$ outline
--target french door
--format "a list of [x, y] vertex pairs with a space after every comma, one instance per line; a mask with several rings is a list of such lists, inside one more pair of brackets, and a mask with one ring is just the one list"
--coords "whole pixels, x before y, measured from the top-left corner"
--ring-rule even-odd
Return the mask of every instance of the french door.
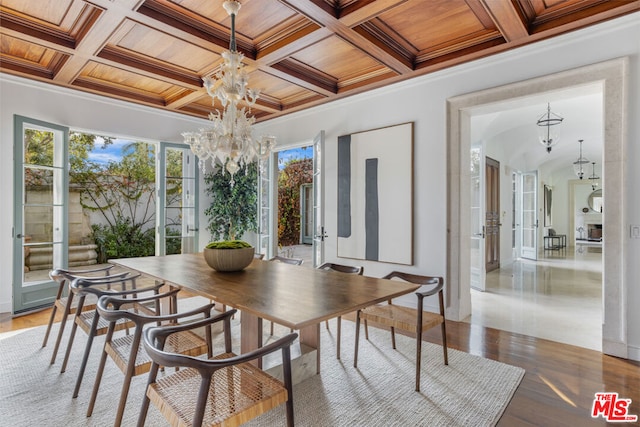
[[323, 169], [324, 145], [325, 132], [321, 131], [314, 139], [313, 144], [313, 228], [314, 232], [312, 246], [312, 251], [313, 267], [316, 268], [324, 263], [324, 242], [327, 237], [324, 224], [324, 192]]
[[19, 313], [51, 304], [55, 298], [57, 286], [49, 277], [48, 272], [55, 267], [66, 267], [68, 263], [68, 232], [67, 228], [68, 206], [68, 142], [69, 128], [20, 116], [14, 116], [14, 218], [13, 235], [14, 239], [13, 254], [13, 312]]
[[[277, 191], [277, 180], [273, 178], [275, 173], [274, 162], [274, 157], [278, 154], [271, 154], [267, 160], [259, 160], [258, 167], [258, 220], [257, 243], [256, 252], [265, 255], [265, 259], [270, 259], [276, 254], [274, 234], [277, 229], [276, 221], [277, 209], [277, 204], [273, 202]], [[273, 207], [276, 206], [275, 213]]]
[[304, 244], [308, 244], [312, 245], [314, 229], [313, 224], [313, 184], [303, 184], [300, 188], [300, 211], [301, 225], [300, 223], [301, 231], [301, 242]]
[[537, 204], [538, 197], [537, 184], [537, 171], [532, 172], [522, 173], [521, 190], [521, 245], [521, 256], [526, 259], [537, 260], [537, 251], [538, 219]]
[[189, 148], [179, 144], [161, 143], [157, 163], [157, 187], [158, 191], [157, 216], [156, 255], [164, 255], [199, 252], [198, 233], [198, 171], [196, 158]]
[[485, 291], [485, 281], [486, 277], [485, 264], [485, 201], [485, 166], [483, 145], [482, 141], [472, 144], [470, 152], [471, 164], [470, 179], [471, 183], [470, 190], [470, 222], [470, 286], [474, 289], [481, 291]]

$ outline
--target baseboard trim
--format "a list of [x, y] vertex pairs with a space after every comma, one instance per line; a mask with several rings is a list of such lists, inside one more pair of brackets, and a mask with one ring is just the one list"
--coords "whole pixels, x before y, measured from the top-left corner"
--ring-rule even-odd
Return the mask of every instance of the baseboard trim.
[[630, 347], [626, 343], [617, 341], [613, 341], [605, 339], [603, 339], [603, 345], [602, 352], [605, 354], [625, 359], [629, 358], [629, 351]]
[[12, 313], [12, 304], [9, 302], [5, 302], [7, 303], [0, 303], [0, 313]]
[[640, 361], [640, 347], [630, 346], [628, 346], [628, 359], [636, 361]]

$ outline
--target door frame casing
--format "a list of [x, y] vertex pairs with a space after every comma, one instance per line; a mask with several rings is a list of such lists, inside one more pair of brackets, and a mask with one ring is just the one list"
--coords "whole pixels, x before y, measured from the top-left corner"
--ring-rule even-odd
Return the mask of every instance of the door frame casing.
[[624, 265], [627, 253], [626, 226], [627, 185], [625, 181], [627, 141], [627, 101], [629, 58], [623, 57], [541, 77], [451, 98], [447, 102], [447, 189], [447, 296], [448, 316], [454, 320], [461, 320], [471, 315], [471, 299], [469, 283], [465, 280], [469, 271], [469, 257], [470, 225], [466, 218], [469, 202], [469, 170], [463, 166], [469, 164], [470, 133], [472, 109], [478, 106], [577, 86], [597, 83], [602, 85], [604, 105], [604, 161], [606, 165], [604, 173], [603, 186], [609, 202], [620, 208], [608, 212], [603, 231], [607, 238], [604, 243], [603, 278], [603, 353], [624, 358], [628, 358], [627, 329], [627, 286]]

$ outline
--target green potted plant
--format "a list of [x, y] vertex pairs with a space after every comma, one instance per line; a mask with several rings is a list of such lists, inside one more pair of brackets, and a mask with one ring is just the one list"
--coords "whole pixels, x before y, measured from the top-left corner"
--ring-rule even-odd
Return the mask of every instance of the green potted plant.
[[234, 185], [230, 183], [229, 175], [221, 168], [205, 176], [206, 192], [212, 199], [212, 204], [204, 211], [209, 220], [208, 229], [215, 240], [207, 245], [203, 252], [208, 265], [218, 271], [239, 271], [249, 265], [253, 259], [255, 250], [248, 242], [236, 239], [249, 231], [257, 231], [256, 217], [257, 213], [257, 181], [258, 177], [256, 164], [252, 163], [241, 167], [234, 177]]

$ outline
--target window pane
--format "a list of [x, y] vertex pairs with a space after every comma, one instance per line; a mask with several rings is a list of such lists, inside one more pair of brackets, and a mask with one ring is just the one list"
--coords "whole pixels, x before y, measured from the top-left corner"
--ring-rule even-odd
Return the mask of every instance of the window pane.
[[54, 132], [50, 131], [42, 131], [31, 129], [25, 129], [24, 138], [24, 164], [47, 166], [54, 166], [54, 145], [55, 141], [54, 136]]

